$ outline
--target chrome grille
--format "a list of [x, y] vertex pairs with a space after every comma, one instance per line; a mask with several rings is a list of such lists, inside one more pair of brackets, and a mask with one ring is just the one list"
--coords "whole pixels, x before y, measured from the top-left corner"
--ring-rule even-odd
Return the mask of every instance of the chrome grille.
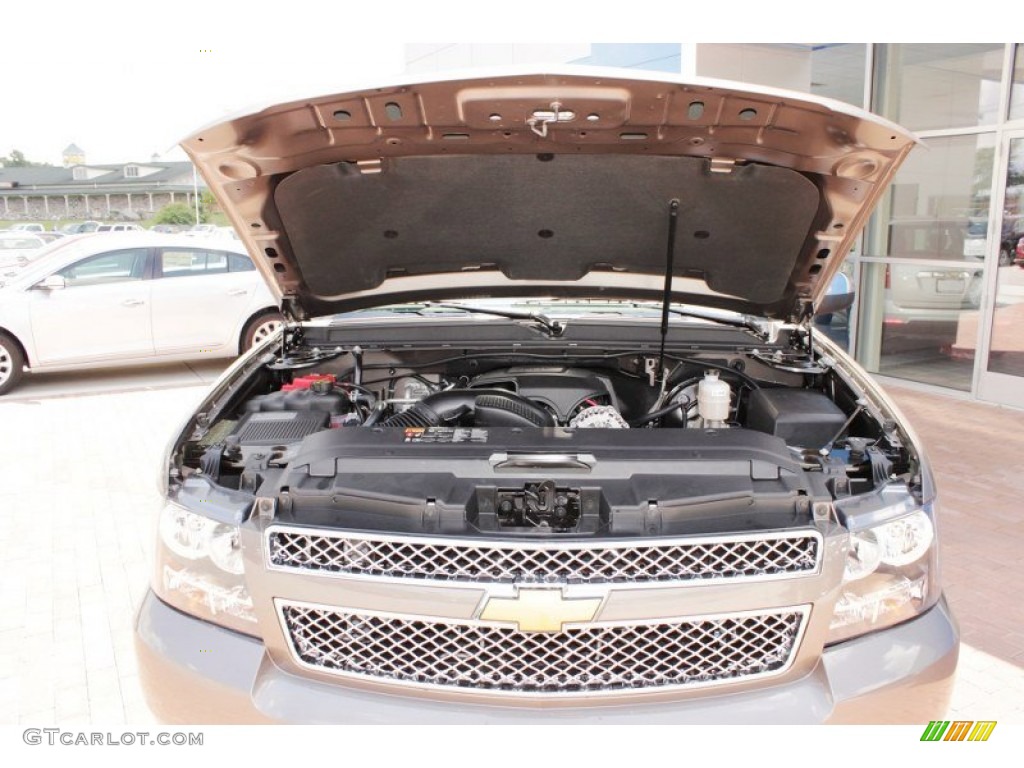
[[809, 575], [817, 572], [821, 550], [819, 536], [805, 532], [739, 537], [709, 537], [649, 543], [640, 541], [598, 544], [583, 542], [520, 544], [465, 542], [448, 539], [379, 538], [369, 535], [276, 528], [268, 529], [268, 567], [333, 574], [456, 581], [601, 583], [674, 581]]
[[367, 614], [281, 601], [279, 605], [280, 616], [294, 656], [302, 665], [337, 675], [413, 685], [476, 690], [483, 692], [559, 695], [610, 693], [643, 689], [712, 685], [755, 676], [778, 674], [786, 670], [796, 650], [806, 614], [805, 607], [752, 614], [696, 618], [635, 625], [597, 624], [550, 633], [529, 633], [506, 627]]

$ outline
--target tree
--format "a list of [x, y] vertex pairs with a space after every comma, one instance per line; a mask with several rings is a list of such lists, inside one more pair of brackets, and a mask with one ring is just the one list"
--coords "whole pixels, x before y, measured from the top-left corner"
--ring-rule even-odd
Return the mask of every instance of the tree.
[[200, 215], [203, 222], [209, 221], [211, 214], [219, 209], [214, 195], [208, 189], [202, 191], [200, 195]]
[[152, 223], [157, 224], [184, 225], [192, 225], [196, 223], [194, 208], [186, 203], [176, 202], [164, 206], [155, 214]]
[[43, 163], [30, 161], [26, 159], [24, 153], [14, 148], [7, 157], [0, 157], [0, 165], [7, 167], [53, 167], [48, 163]]

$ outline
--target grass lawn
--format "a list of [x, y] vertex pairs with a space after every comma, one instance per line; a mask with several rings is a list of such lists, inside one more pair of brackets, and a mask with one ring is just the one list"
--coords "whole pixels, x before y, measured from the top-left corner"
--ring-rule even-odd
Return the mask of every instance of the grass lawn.
[[[34, 222], [43, 224], [46, 230], [58, 230], [68, 224], [86, 220], [84, 219], [32, 220], [26, 219], [14, 220], [0, 219], [0, 230], [9, 229], [13, 224], [24, 223], [30, 223]], [[210, 214], [207, 221], [218, 226], [229, 226], [230, 224], [225, 214], [218, 211]], [[145, 228], [151, 228], [153, 224], [152, 218], [134, 222]], [[94, 220], [103, 221], [102, 219], [92, 219]]]

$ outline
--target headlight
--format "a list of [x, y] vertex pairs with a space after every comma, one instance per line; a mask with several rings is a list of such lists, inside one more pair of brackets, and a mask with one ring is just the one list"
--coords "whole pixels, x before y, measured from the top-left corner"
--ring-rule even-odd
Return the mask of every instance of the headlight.
[[184, 612], [238, 631], [254, 635], [256, 628], [256, 618], [253, 612], [253, 603], [246, 586], [239, 537], [239, 527], [206, 517], [168, 500], [161, 512], [158, 528], [158, 553], [156, 559], [157, 571], [154, 578], [154, 590], [166, 602]]
[[196, 560], [207, 556], [209, 548], [209, 534], [215, 522], [192, 512], [172, 502], [168, 502], [164, 508], [159, 521], [159, 535], [162, 544], [167, 547], [176, 555], [187, 560]]
[[210, 559], [217, 567], [226, 572], [237, 575], [243, 574], [242, 554], [239, 539], [239, 527], [222, 524], [216, 524], [209, 534], [209, 543], [208, 547]]
[[881, 562], [891, 566], [903, 566], [910, 565], [924, 556], [934, 543], [934, 526], [925, 511], [919, 511], [878, 527], [876, 534], [881, 550]]
[[937, 550], [930, 506], [868, 528], [851, 532], [843, 583], [830, 626], [829, 642], [837, 642], [910, 619], [930, 607], [937, 599]]

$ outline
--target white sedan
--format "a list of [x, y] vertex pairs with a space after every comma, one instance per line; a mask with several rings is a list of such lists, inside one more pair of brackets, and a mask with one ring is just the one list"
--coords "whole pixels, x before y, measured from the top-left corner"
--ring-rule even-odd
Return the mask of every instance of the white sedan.
[[15, 387], [26, 371], [46, 371], [213, 357], [232, 357], [265, 339], [278, 328], [282, 320], [272, 295], [243, 248], [229, 241], [146, 233], [84, 234], [51, 244], [49, 251], [15, 274], [0, 278], [0, 396]]

